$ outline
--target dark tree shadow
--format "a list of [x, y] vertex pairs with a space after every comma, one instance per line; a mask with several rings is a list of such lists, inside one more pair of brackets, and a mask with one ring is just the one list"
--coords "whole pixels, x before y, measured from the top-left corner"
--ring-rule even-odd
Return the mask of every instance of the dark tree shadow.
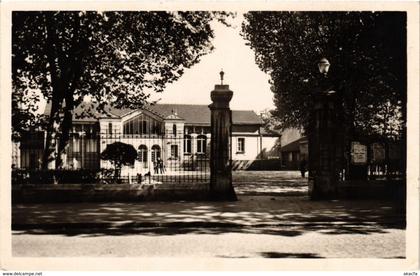
[[161, 235], [173, 235], [193, 233], [200, 234], [222, 234], [228, 232], [250, 234], [265, 234], [294, 237], [309, 232], [316, 232], [326, 235], [342, 235], [384, 233], [391, 229], [405, 229], [405, 214], [396, 202], [373, 200], [368, 201], [358, 200], [345, 201], [341, 200], [318, 202], [309, 201], [306, 197], [283, 198], [278, 196], [274, 201], [269, 197], [240, 197], [239, 201], [230, 203], [216, 202], [172, 202], [160, 203], [152, 202], [130, 203], [81, 203], [76, 205], [70, 204], [29, 204], [13, 206], [12, 225], [15, 234], [56, 234], [68, 236], [90, 236], [131, 235], [135, 234], [152, 236]]
[[[346, 200], [310, 201], [308, 197], [301, 195], [307, 192], [307, 182], [297, 175], [288, 175], [283, 172], [245, 172], [234, 174], [234, 183], [239, 200], [235, 202], [182, 202], [121, 202], [14, 204], [12, 208], [12, 228], [15, 234], [53, 234], [88, 237], [92, 236], [129, 235], [135, 234], [152, 236], [161, 235], [173, 235], [193, 233], [200, 234], [222, 234], [228, 232], [250, 234], [265, 234], [294, 237], [309, 232], [316, 232], [326, 235], [342, 235], [384, 233], [391, 229], [405, 229], [406, 224], [405, 211], [401, 202], [389, 200]], [[296, 193], [294, 197], [284, 197], [286, 193]]]
[[324, 258], [314, 253], [293, 253], [275, 252], [261, 252], [259, 253], [262, 257], [267, 258]]

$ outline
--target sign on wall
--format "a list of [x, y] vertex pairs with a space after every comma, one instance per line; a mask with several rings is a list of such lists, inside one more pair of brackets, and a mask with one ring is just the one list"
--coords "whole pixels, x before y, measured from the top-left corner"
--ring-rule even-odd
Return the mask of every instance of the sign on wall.
[[367, 146], [363, 145], [358, 142], [352, 142], [351, 145], [351, 160], [353, 164], [366, 164], [367, 162]]

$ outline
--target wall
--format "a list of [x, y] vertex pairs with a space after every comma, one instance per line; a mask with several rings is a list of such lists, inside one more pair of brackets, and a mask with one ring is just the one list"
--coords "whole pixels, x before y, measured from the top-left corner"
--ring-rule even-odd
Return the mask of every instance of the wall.
[[131, 185], [127, 184], [71, 184], [49, 185], [16, 185], [12, 187], [12, 203], [31, 202], [93, 202], [97, 201], [104, 202], [109, 202], [114, 201], [121, 202], [158, 200], [189, 200], [193, 201], [206, 199], [209, 191], [209, 184], [205, 183], [190, 183], [186, 184], [180, 183], [174, 184], [149, 185], [141, 184], [135, 184]]
[[297, 151], [293, 152], [282, 152], [282, 158], [281, 156], [282, 162], [282, 167], [286, 169], [294, 170], [298, 170], [299, 169], [300, 159], [300, 153]]
[[109, 123], [112, 123], [112, 133], [122, 133], [123, 131], [122, 127], [122, 123], [120, 119], [104, 118], [105, 119], [100, 119], [99, 123], [100, 127], [100, 133], [103, 134], [109, 133]]
[[[240, 135], [235, 132], [232, 136], [232, 164], [233, 170], [281, 170], [280, 155], [280, 137]], [[238, 138], [245, 138], [245, 153], [237, 153]]]
[[[179, 138], [184, 136], [184, 121], [178, 120], [174, 120], [172, 121], [165, 121], [165, 131], [164, 133], [166, 137], [174, 138], [173, 137]], [[173, 134], [173, 125], [176, 125], [176, 135]]]
[[308, 141], [307, 139], [300, 141], [299, 150], [300, 148], [300, 156], [301, 158], [305, 158], [307, 161], [309, 158]]
[[[259, 148], [260, 143], [259, 142], [260, 137], [258, 136], [249, 136], [237, 134], [232, 134], [232, 159], [235, 160], [252, 160], [256, 159], [259, 153], [260, 153]], [[245, 140], [245, 151], [241, 153], [237, 151], [238, 147], [238, 138], [244, 138]]]
[[[232, 160], [252, 160], [261, 159], [276, 158], [280, 158], [280, 138], [278, 137], [263, 136], [249, 135], [243, 135], [236, 133], [232, 133]], [[238, 147], [238, 138], [245, 138], [245, 152], [241, 153], [237, 151]]]
[[280, 159], [281, 154], [280, 150], [281, 146], [281, 138], [279, 137], [262, 136], [262, 153], [260, 153], [260, 158], [265, 159]]

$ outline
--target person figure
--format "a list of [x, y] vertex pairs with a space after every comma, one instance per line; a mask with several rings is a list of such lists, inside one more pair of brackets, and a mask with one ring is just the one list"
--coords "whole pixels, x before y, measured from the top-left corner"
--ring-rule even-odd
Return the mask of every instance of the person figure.
[[137, 183], [140, 184], [141, 184], [142, 180], [142, 174], [141, 173], [137, 173]]
[[159, 174], [159, 161], [158, 163], [159, 158], [158, 158], [153, 162], [154, 170], [154, 174]]
[[73, 164], [73, 169], [77, 170], [78, 168], [79, 170], [79, 162], [74, 156], [72, 160]]
[[305, 157], [300, 163], [300, 170], [302, 178], [306, 177], [305, 176], [306, 171], [306, 167], [307, 163]]
[[163, 160], [159, 158], [158, 159], [158, 163], [159, 169], [161, 174], [164, 174], [165, 170], [164, 163], [163, 165]]
[[161, 168], [161, 161], [160, 157], [157, 157], [156, 162], [156, 167], [158, 174], [161, 174], [162, 173]]

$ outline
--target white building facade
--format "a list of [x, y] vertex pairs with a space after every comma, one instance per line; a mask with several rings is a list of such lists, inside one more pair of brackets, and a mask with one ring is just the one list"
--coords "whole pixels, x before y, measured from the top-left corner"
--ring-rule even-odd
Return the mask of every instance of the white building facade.
[[[156, 173], [156, 164], [161, 160], [167, 172], [173, 171], [192, 170], [205, 166], [207, 170], [210, 151], [210, 111], [207, 105], [158, 104], [139, 109], [122, 109], [108, 108], [105, 114], [92, 114], [92, 116], [80, 118], [77, 114], [83, 111], [79, 109], [74, 110], [73, 129], [66, 152], [63, 168], [68, 169], [105, 169], [113, 166], [109, 161], [100, 159], [100, 154], [105, 150], [107, 146], [115, 142], [121, 142], [132, 146], [137, 152], [137, 158], [133, 166], [123, 166], [122, 175], [144, 174], [149, 172]], [[279, 158], [280, 154], [279, 147], [280, 135], [273, 133], [268, 133], [263, 130], [263, 122], [255, 112], [248, 110], [237, 111], [232, 110], [232, 135], [231, 139], [232, 161], [238, 164], [249, 164], [256, 160], [275, 158]], [[33, 149], [27, 146], [20, 146], [21, 150], [14, 162], [16, 168], [38, 168], [42, 152], [39, 148]], [[50, 113], [48, 104], [45, 113]], [[236, 166], [240, 168], [246, 168], [246, 166]]]

